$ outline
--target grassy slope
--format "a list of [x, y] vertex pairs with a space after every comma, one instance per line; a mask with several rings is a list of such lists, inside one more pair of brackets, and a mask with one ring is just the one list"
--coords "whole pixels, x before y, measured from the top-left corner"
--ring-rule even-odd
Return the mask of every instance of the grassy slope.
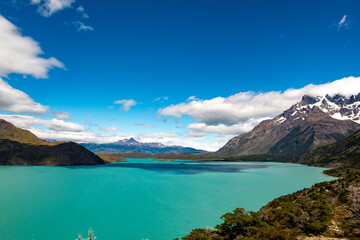
[[38, 145], [39, 144], [45, 144], [43, 145], [51, 144], [47, 141], [43, 140], [39, 138], [29, 131], [15, 127], [14, 125], [10, 123], [0, 119], [0, 139], [6, 139], [22, 143]]

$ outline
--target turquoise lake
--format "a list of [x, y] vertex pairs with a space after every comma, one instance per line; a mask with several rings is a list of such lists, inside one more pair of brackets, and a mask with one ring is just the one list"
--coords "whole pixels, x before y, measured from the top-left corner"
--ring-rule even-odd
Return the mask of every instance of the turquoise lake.
[[64, 167], [24, 166], [0, 166], [0, 240], [74, 240], [80, 232], [84, 236], [89, 228], [93, 229], [98, 240], [167, 240], [186, 235], [194, 228], [212, 227], [221, 222], [220, 216], [239, 207], [255, 211], [275, 198], [311, 186], [315, 183], [333, 179], [322, 174], [324, 169], [295, 164], [276, 163], [232, 162], [154, 161], [150, 159], [128, 159], [127, 163], [116, 163], [99, 166]]

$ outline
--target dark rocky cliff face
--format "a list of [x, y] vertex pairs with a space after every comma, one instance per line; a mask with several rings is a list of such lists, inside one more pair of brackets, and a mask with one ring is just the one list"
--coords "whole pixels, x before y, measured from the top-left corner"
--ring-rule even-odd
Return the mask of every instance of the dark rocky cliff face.
[[[360, 124], [350, 120], [342, 120], [332, 117], [333, 114], [344, 119], [351, 119], [347, 116], [357, 117], [353, 114], [358, 111], [359, 107], [355, 103], [359, 96], [353, 96], [351, 101], [338, 96], [333, 97], [330, 102], [327, 97], [323, 98], [316, 98], [304, 96], [301, 102], [297, 103], [281, 114], [270, 120], [265, 120], [258, 125], [251, 131], [238, 136], [232, 139], [223, 147], [216, 152], [217, 156], [225, 157], [247, 155], [265, 154], [269, 153], [274, 154], [298, 154], [317, 147], [336, 142], [344, 138], [360, 128]], [[340, 114], [341, 109], [351, 109], [352, 114], [341, 116]], [[342, 104], [337, 105], [333, 102], [339, 102], [342, 98], [342, 103], [349, 101], [350, 106]]]
[[38, 138], [29, 131], [18, 128], [11, 124], [3, 120], [0, 120], [0, 165], [36, 165], [59, 166], [90, 165], [104, 164], [105, 162], [99, 157], [79, 144], [72, 142], [51, 143]]

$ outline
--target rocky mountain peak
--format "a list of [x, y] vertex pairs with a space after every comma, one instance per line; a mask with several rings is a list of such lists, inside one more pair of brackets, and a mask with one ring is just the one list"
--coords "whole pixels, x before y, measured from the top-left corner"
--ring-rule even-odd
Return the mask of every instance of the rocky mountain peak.
[[313, 104], [317, 102], [317, 99], [308, 95], [304, 95], [302, 98], [301, 102], [298, 104], [302, 105], [306, 105]]
[[309, 96], [307, 95], [303, 96], [301, 101], [295, 104], [281, 114], [275, 117], [276, 124], [281, 124], [287, 121], [295, 121], [304, 120], [309, 116], [309, 111], [314, 109], [318, 109], [325, 113], [331, 117], [340, 120], [351, 120], [355, 122], [360, 123], [360, 94], [357, 95], [347, 96], [337, 94], [333, 96], [327, 95], [315, 97]]
[[295, 104], [285, 111], [274, 118], [262, 122], [251, 131], [240, 135], [232, 139], [216, 153], [222, 156], [247, 155], [262, 154], [297, 154], [313, 148], [338, 141], [360, 128], [360, 94], [357, 95], [349, 96], [336, 95], [332, 96], [327, 95], [320, 97], [304, 96], [301, 101]]

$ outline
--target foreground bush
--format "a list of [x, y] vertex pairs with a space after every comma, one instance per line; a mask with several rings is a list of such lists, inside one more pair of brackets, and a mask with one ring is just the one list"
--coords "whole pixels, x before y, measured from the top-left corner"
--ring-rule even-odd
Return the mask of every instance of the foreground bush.
[[94, 240], [96, 239], [96, 235], [95, 237], [93, 230], [90, 228], [88, 231], [88, 237], [86, 238], [84, 238], [80, 235], [82, 234], [79, 234], [77, 239], [74, 240]]

